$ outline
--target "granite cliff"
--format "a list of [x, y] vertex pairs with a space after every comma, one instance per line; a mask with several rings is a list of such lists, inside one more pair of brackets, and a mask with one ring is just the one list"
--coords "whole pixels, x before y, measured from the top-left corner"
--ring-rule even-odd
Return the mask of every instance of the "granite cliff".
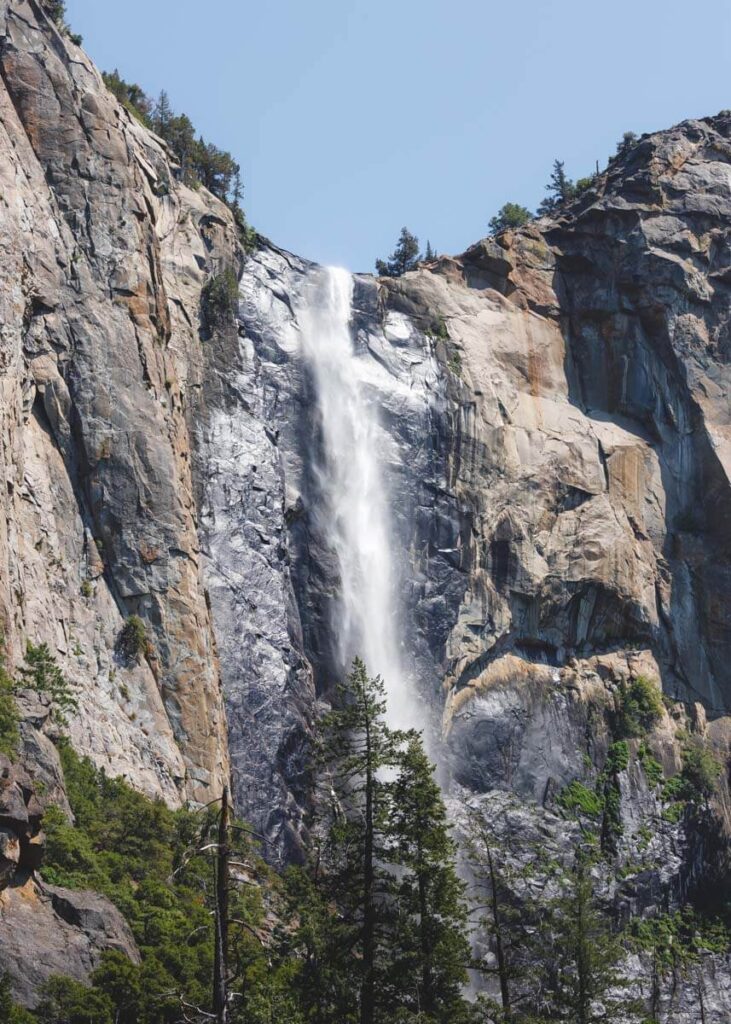
[[[501, 832], [517, 863], [536, 835], [565, 857], [580, 823], [561, 814], [561, 794], [576, 781], [592, 787], [605, 769], [623, 691], [640, 677], [663, 689], [665, 707], [616, 773], [620, 821], [603, 896], [621, 917], [670, 908], [728, 886], [728, 764], [731, 729], [731, 116], [725, 113], [643, 137], [557, 215], [428, 263], [398, 279], [354, 278], [352, 333], [380, 417], [404, 641], [456, 820], [473, 806]], [[300, 309], [312, 265], [264, 241], [245, 254], [230, 209], [205, 190], [184, 186], [172, 152], [113, 98], [85, 53], [58, 30], [36, 0], [0, 0], [0, 457], [4, 480], [0, 526], [0, 617], [9, 669], [21, 664], [27, 641], [49, 644], [80, 699], [68, 728], [72, 744], [98, 765], [171, 804], [213, 799], [230, 776], [238, 811], [269, 837], [278, 861], [301, 856], [311, 796], [307, 748], [313, 718], [340, 675], [332, 624], [340, 580], [326, 530], [315, 512], [322, 438], [313, 381], [302, 351]], [[42, 900], [35, 876], [43, 803], [65, 801], [49, 711], [30, 691], [21, 698], [21, 766], [1, 765], [6, 804], [1, 803], [0, 944], [10, 947], [16, 922], [38, 905], [38, 943], [72, 950], [76, 976], [86, 977], [99, 947], [129, 945], [122, 920], [80, 931], [66, 894]], [[650, 755], [667, 780], [680, 771], [687, 742], [704, 743], [726, 767], [712, 800], [674, 813], [644, 768]], [[728, 961], [715, 953], [659, 1007], [665, 1021], [694, 1023], [700, 985], [706, 1024], [731, 1015]], [[233, 272], [239, 280], [238, 309], [213, 317], [207, 303], [211, 282]], [[119, 639], [131, 615], [144, 625], [141, 657], [126, 658]], [[23, 978], [23, 955], [10, 968]]]

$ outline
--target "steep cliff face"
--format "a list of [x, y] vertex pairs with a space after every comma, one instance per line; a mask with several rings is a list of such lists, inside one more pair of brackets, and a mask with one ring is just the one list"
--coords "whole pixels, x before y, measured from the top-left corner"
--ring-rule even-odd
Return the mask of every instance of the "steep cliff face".
[[[26, 639], [45, 642], [60, 655], [66, 675], [79, 687], [80, 709], [70, 731], [75, 744], [113, 772], [172, 801], [217, 793], [227, 775], [226, 735], [215, 650], [202, 579], [191, 473], [190, 418], [205, 365], [198, 331], [201, 289], [217, 265], [239, 259], [233, 221], [225, 207], [205, 192], [194, 193], [174, 182], [168, 153], [110, 94], [84, 53], [59, 34], [35, 2], [0, 4], [2, 287], [2, 457], [3, 467], [0, 603], [7, 656], [13, 664], [21, 659]], [[126, 616], [142, 617], [150, 646], [138, 665], [125, 664], [114, 651]]]
[[[684, 738], [695, 735], [727, 760], [731, 741], [731, 346], [731, 118], [720, 116], [645, 137], [561, 214], [388, 280], [355, 278], [352, 333], [368, 398], [380, 411], [378, 442], [393, 515], [392, 555], [409, 688], [430, 714], [429, 740], [458, 821], [468, 806], [484, 814], [517, 861], [538, 834], [559, 858], [570, 857], [578, 827], [559, 812], [561, 791], [579, 780], [593, 787], [605, 769], [622, 688], [640, 677], [662, 684], [667, 706], [614, 774], [620, 821], [603, 897], [619, 917], [671, 908], [725, 879], [724, 778], [717, 807], [671, 815], [644, 767], [649, 752], [669, 777], [681, 767]], [[0, 0], [0, 461], [0, 611], [10, 669], [21, 663], [27, 640], [47, 643], [78, 690], [80, 706], [68, 729], [75, 748], [168, 803], [212, 799], [230, 776], [238, 810], [267, 835], [276, 859], [300, 857], [311, 795], [308, 741], [313, 718], [338, 681], [339, 568], [320, 508], [323, 441], [316, 390], [302, 345], [302, 307], [314, 266], [267, 243], [245, 257], [229, 209], [204, 190], [185, 188], [167, 148], [114, 100], [84, 53], [58, 33], [35, 0]], [[48, 707], [29, 691], [21, 696], [25, 805], [39, 781], [46, 801], [65, 801]], [[17, 850], [38, 836], [0, 811], [7, 879], [0, 883], [0, 945], [40, 894]], [[71, 935], [59, 894], [34, 925], [52, 950], [76, 947], [75, 974], [85, 978], [104, 937]], [[232, 269], [240, 276], [239, 315], [210, 326], [205, 313], [206, 283]], [[709, 957], [700, 977], [709, 1022], [731, 1016], [723, 961]], [[120, 652], [119, 635], [132, 614], [142, 618], [149, 644], [137, 662]], [[668, 1020], [693, 1022], [693, 991], [678, 984]], [[28, 954], [17, 954], [14, 974], [22, 978]]]

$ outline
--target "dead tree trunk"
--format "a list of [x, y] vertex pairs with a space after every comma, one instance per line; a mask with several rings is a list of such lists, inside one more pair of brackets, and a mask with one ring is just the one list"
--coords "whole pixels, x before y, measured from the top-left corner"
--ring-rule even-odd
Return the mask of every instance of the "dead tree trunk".
[[213, 989], [213, 1006], [216, 1024], [228, 1024], [228, 965], [227, 961], [228, 943], [229, 901], [229, 806], [228, 787], [223, 788], [219, 821], [216, 867], [215, 947]]

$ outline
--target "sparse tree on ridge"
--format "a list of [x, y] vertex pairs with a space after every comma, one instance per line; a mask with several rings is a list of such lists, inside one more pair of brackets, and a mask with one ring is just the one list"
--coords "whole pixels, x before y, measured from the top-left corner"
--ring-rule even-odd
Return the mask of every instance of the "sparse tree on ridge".
[[575, 196], [575, 187], [572, 181], [565, 173], [563, 161], [556, 159], [554, 163], [550, 180], [546, 187], [548, 194], [538, 207], [538, 216], [549, 215], [555, 212], [565, 203]]
[[404, 226], [400, 234], [399, 239], [394, 251], [387, 261], [376, 259], [376, 271], [379, 276], [397, 277], [415, 268], [419, 260], [419, 240]]
[[623, 135], [621, 140], [617, 143], [616, 150], [616, 155], [624, 155], [629, 152], [638, 141], [638, 136], [633, 131], [626, 131]]

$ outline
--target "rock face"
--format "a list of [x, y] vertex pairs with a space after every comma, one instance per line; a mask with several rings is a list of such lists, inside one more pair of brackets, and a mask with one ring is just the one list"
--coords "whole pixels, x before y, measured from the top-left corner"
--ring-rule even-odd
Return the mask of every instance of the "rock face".
[[[112, 772], [172, 801], [217, 793], [227, 773], [226, 737], [217, 663], [202, 581], [192, 480], [189, 417], [204, 364], [198, 330], [201, 291], [212, 268], [238, 258], [233, 220], [224, 206], [205, 192], [196, 193], [171, 183], [172, 172], [165, 148], [117, 103], [84, 53], [59, 34], [35, 1], [5, 3], [0, 3], [0, 176], [2, 231], [0, 454], [3, 481], [0, 527], [0, 612], [9, 660], [20, 661], [26, 639], [45, 642], [60, 655], [65, 673], [79, 688], [81, 707], [70, 732], [76, 745]], [[127, 615], [142, 616], [150, 643], [149, 654], [138, 667], [119, 663], [114, 647]]]
[[36, 883], [26, 874], [17, 876], [12, 885], [0, 891], [0, 945], [3, 969], [9, 973], [16, 1001], [26, 1006], [36, 1006], [40, 987], [53, 975], [67, 975], [87, 984], [91, 973], [99, 964], [101, 951], [109, 949], [123, 953], [135, 962], [139, 962], [139, 954], [129, 928], [119, 911], [105, 898], [90, 892], [78, 892]]
[[[728, 844], [719, 810], [671, 815], [645, 767], [650, 755], [669, 777], [681, 768], [683, 736], [696, 737], [728, 759], [731, 703], [731, 118], [721, 115], [644, 137], [559, 214], [388, 280], [355, 278], [352, 330], [368, 398], [380, 411], [379, 447], [393, 514], [392, 558], [399, 591], [398, 615], [415, 698], [431, 712], [430, 748], [439, 761], [456, 820], [465, 806], [478, 807], [516, 853], [536, 833], [560, 856], [577, 825], [559, 813], [561, 791], [577, 780], [593, 787], [605, 768], [622, 688], [642, 677], [661, 686], [668, 705], [614, 777], [620, 817], [612, 874], [601, 893], [620, 919], [674, 907], [720, 883]], [[230, 776], [238, 811], [266, 836], [274, 860], [301, 856], [310, 797], [308, 739], [313, 719], [337, 681], [338, 566], [317, 506], [322, 439], [315, 390], [302, 349], [298, 313], [312, 265], [267, 243], [245, 257], [230, 210], [207, 192], [184, 187], [171, 152], [113, 99], [84, 52], [58, 33], [36, 0], [0, 0], [0, 530], [0, 614], [8, 669], [15, 672], [28, 642], [46, 642], [80, 697], [70, 740], [101, 767], [170, 802], [213, 799]], [[20, 928], [30, 937], [13, 962], [20, 978], [34, 944], [49, 940], [47, 964], [85, 978], [104, 944], [135, 954], [120, 922], [88, 897], [43, 889], [31, 878], [40, 827], [32, 789], [42, 782], [46, 800], [66, 801], [47, 700], [28, 690], [20, 695], [22, 766], [0, 765], [0, 948], [14, 948]], [[702, 989], [706, 1024], [731, 1018], [727, 963], [709, 955], [692, 983], [679, 980], [662, 1019], [686, 1024]], [[205, 285], [231, 268], [241, 277], [238, 317], [211, 325], [205, 314]], [[146, 645], [138, 664], [121, 656], [118, 637], [131, 614], [144, 622]], [[43, 979], [28, 971], [24, 1002]]]

